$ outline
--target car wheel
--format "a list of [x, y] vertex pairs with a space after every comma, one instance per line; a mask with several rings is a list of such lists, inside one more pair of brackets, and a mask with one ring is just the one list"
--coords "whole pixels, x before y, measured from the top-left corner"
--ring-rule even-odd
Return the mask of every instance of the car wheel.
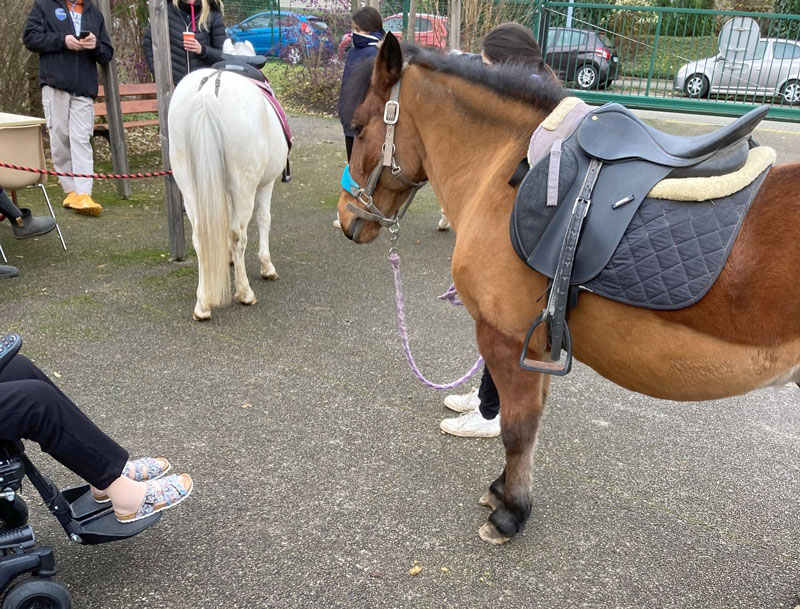
[[796, 80], [791, 80], [785, 84], [781, 91], [781, 100], [783, 104], [794, 105], [800, 103], [800, 81]]
[[598, 81], [598, 70], [591, 64], [585, 64], [576, 71], [575, 78], [576, 83], [580, 89], [585, 90], [596, 89]]
[[691, 75], [685, 80], [684, 91], [689, 98], [702, 98], [706, 97], [709, 91], [709, 82], [706, 76], [702, 74], [697, 73]]
[[299, 47], [295, 46], [292, 46], [287, 49], [286, 54], [286, 61], [292, 65], [297, 65], [301, 63], [303, 58], [302, 53]]

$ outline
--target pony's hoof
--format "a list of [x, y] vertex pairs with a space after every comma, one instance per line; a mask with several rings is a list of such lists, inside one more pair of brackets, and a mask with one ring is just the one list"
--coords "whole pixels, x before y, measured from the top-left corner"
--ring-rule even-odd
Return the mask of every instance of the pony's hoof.
[[244, 305], [251, 306], [257, 304], [257, 299], [252, 292], [248, 295], [243, 297], [236, 295], [237, 301]]
[[211, 316], [211, 315], [210, 311], [203, 313], [199, 313], [196, 311], [194, 311], [192, 316], [195, 321], [206, 321], [210, 320]]
[[482, 525], [479, 530], [479, 535], [482, 540], [495, 545], [502, 545], [509, 542], [512, 539], [501, 534], [492, 523], [488, 521]]
[[273, 269], [271, 272], [265, 273], [267, 274], [263, 273], [261, 275], [263, 279], [272, 281], [280, 279], [279, 278], [278, 272]]
[[479, 504], [483, 506], [487, 507], [493, 510], [497, 509], [501, 504], [502, 506], [502, 501], [495, 495], [491, 491], [487, 491], [479, 500]]

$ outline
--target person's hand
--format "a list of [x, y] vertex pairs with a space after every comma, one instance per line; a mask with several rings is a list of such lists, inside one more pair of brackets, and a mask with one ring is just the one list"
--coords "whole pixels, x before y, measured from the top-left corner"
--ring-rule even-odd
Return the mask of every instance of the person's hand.
[[201, 54], [203, 50], [202, 45], [195, 39], [184, 39], [183, 44], [184, 48], [189, 51], [197, 54]]
[[96, 36], [92, 33], [84, 38], [79, 40], [79, 44], [80, 44], [83, 50], [91, 50], [96, 48], [97, 44], [97, 40]]
[[68, 49], [74, 51], [79, 51], [83, 50], [83, 45], [82, 47], [81, 41], [72, 35], [67, 35], [65, 38], [65, 43]]

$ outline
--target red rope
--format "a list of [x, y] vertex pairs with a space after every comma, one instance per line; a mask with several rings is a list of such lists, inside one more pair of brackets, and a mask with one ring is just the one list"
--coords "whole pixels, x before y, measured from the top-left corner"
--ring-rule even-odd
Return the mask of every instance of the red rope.
[[0, 162], [0, 167], [21, 171], [64, 177], [90, 178], [95, 179], [123, 179], [146, 178], [159, 177], [172, 174], [172, 171], [162, 171], [145, 173], [127, 174], [87, 174], [63, 172], [20, 166], [10, 163]]

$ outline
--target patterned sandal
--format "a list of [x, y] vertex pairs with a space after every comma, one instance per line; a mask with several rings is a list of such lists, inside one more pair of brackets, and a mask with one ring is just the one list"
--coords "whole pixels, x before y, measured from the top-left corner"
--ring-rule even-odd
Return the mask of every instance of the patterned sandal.
[[[171, 468], [171, 464], [167, 459], [161, 458], [144, 457], [136, 460], [128, 461], [124, 467], [121, 476], [128, 477], [138, 482], [153, 480], [160, 478], [167, 474]], [[105, 503], [110, 500], [108, 495], [93, 496], [94, 500], [98, 503]]]
[[187, 473], [179, 475], [171, 475], [165, 478], [147, 481], [147, 490], [143, 501], [136, 513], [124, 514], [115, 513], [117, 520], [122, 523], [130, 523], [140, 520], [160, 511], [166, 510], [179, 504], [189, 496], [193, 488], [193, 481]]

